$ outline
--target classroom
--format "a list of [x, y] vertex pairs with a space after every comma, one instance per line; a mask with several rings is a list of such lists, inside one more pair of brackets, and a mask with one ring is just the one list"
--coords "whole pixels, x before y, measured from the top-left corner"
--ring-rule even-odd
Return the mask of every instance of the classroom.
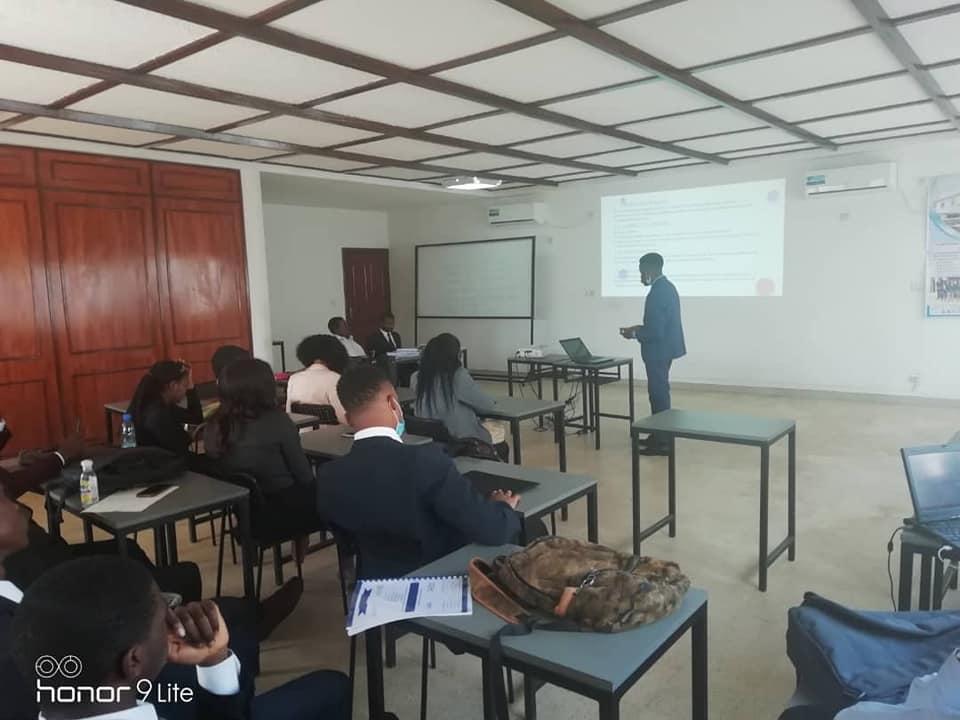
[[945, 0], [0, 0], [0, 691], [0, 719], [211, 720], [484, 719], [946, 720], [960, 718], [960, 1]]

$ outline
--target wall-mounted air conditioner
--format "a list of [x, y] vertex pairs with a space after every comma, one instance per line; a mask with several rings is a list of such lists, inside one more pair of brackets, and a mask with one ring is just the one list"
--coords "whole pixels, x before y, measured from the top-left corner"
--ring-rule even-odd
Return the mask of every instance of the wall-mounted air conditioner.
[[541, 224], [546, 223], [546, 203], [532, 202], [533, 203], [520, 203], [490, 207], [488, 211], [488, 224], [495, 225], [525, 223], [529, 222]]
[[806, 194], [810, 197], [859, 191], [895, 188], [897, 183], [896, 163], [885, 163], [810, 171], [806, 173], [804, 186]]

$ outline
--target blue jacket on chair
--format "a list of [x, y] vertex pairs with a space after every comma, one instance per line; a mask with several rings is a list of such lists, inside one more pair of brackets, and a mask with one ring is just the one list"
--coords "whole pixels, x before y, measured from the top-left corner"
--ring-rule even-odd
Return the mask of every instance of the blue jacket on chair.
[[643, 325], [635, 331], [634, 337], [641, 343], [641, 356], [644, 362], [664, 362], [680, 358], [686, 354], [686, 350], [682, 326], [680, 301], [676, 287], [664, 276], [660, 276], [653, 283], [645, 300]]

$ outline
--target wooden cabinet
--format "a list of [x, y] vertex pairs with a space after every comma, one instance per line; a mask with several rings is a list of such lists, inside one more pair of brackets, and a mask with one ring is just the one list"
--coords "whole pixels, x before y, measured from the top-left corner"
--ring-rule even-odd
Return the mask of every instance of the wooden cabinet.
[[4, 453], [55, 443], [79, 421], [88, 440], [104, 440], [103, 404], [129, 398], [142, 375], [160, 358], [184, 358], [194, 364], [196, 381], [209, 379], [211, 353], [221, 344], [251, 345], [239, 173], [235, 171], [83, 154], [0, 146], [0, 308], [4, 309], [0, 337], [0, 416], [9, 419], [15, 437]]
[[38, 195], [34, 188], [0, 188], [0, 306], [2, 314], [2, 331], [0, 335], [0, 415], [9, 421], [14, 437], [5, 449], [8, 454], [24, 448], [42, 446], [50, 436], [59, 436], [60, 426], [59, 393], [55, 367], [45, 271], [45, 257]]

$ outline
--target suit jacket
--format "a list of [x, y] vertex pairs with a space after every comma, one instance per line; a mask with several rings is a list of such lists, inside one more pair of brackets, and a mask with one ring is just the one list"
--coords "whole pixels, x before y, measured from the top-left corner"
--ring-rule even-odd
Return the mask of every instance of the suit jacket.
[[6, 598], [0, 596], [0, 685], [3, 689], [0, 705], [0, 720], [23, 720], [27, 718], [36, 718], [38, 713], [34, 692], [22, 677], [10, 655], [11, 641], [11, 627], [17, 604]]
[[57, 454], [49, 453], [36, 458], [32, 463], [12, 471], [0, 467], [0, 481], [8, 497], [14, 500], [27, 491], [40, 491], [41, 484], [60, 475], [63, 465]]
[[356, 541], [361, 559], [360, 576], [365, 578], [398, 577], [472, 542], [488, 545], [499, 545], [514, 541], [521, 529], [522, 515], [505, 504], [488, 500], [480, 496], [437, 445], [408, 446], [387, 437], [373, 437], [355, 441], [349, 454], [322, 466], [318, 483], [319, 509], [331, 522], [348, 533]]
[[641, 343], [641, 355], [644, 362], [667, 362], [685, 355], [686, 351], [681, 319], [681, 310], [679, 296], [675, 286], [665, 277], [661, 276], [653, 283], [645, 301], [643, 325], [636, 330], [634, 336]]
[[393, 351], [398, 348], [402, 347], [402, 343], [401, 336], [395, 330], [390, 333], [396, 346], [391, 347], [384, 336], [379, 327], [374, 333], [370, 335], [367, 341], [367, 350], [377, 356], [381, 356]]

